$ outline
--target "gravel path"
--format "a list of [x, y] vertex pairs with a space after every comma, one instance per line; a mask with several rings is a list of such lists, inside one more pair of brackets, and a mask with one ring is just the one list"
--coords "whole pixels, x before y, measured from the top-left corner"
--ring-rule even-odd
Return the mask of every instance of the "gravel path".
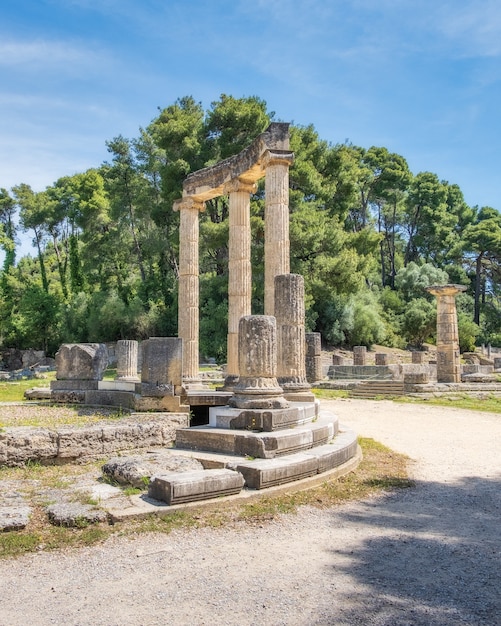
[[141, 536], [136, 539], [115, 538], [101, 546], [77, 551], [36, 554], [0, 563], [0, 624], [4, 626], [61, 624], [66, 626], [241, 625], [367, 625], [452, 626], [501, 624], [500, 462], [501, 416], [419, 405], [394, 404], [387, 401], [336, 400], [323, 403], [338, 413], [341, 421], [365, 436], [372, 437], [413, 458], [412, 472], [417, 488], [324, 511], [304, 507], [300, 513], [255, 526], [239, 525], [235, 528], [177, 531], [168, 536]]

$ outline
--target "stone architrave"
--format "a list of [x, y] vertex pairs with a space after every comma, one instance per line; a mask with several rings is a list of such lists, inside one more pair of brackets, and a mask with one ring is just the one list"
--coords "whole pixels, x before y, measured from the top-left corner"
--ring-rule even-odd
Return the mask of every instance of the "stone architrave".
[[134, 382], [139, 381], [138, 370], [138, 342], [134, 340], [119, 340], [116, 347], [117, 357], [117, 372], [116, 379], [118, 380]]
[[243, 409], [276, 409], [285, 408], [289, 406], [283, 395], [283, 390], [279, 385], [277, 379], [277, 343], [276, 320], [271, 316], [258, 315], [241, 317], [239, 324], [239, 367], [240, 375], [238, 383], [234, 386], [234, 394], [229, 402], [230, 406]]
[[302, 276], [297, 274], [287, 274], [275, 276], [275, 303], [274, 308], [277, 327], [277, 379], [284, 392], [298, 392], [309, 391], [311, 387], [306, 378], [305, 351], [305, 316], [304, 293], [304, 280]]
[[104, 372], [108, 365], [108, 351], [105, 344], [97, 343], [71, 343], [67, 344], [62, 344], [55, 356], [56, 366], [56, 380], [97, 381], [102, 380]]
[[146, 396], [153, 396], [166, 394], [173, 395], [177, 387], [182, 386], [183, 342], [181, 338], [171, 337], [152, 337], [142, 342], [142, 368], [141, 372], [142, 394]]
[[323, 379], [323, 375], [321, 355], [321, 334], [317, 332], [312, 332], [310, 333], [305, 333], [306, 353], [305, 366], [306, 364], [306, 378], [310, 384]]
[[293, 161], [293, 156], [291, 152], [279, 150], [270, 150], [265, 156], [264, 164], [266, 168], [265, 183], [265, 284], [264, 311], [266, 315], [275, 315], [274, 307], [275, 303], [274, 291], [275, 287], [275, 276], [286, 274], [290, 271], [289, 213], [289, 168]]
[[354, 361], [353, 362], [354, 366], [365, 366], [366, 364], [367, 349], [366, 346], [353, 346], [353, 357]]
[[460, 360], [458, 327], [456, 305], [455, 299], [457, 294], [466, 290], [465, 286], [461, 285], [447, 284], [449, 285], [428, 286], [427, 291], [436, 296], [437, 300], [437, 381], [445, 383], [457, 383], [461, 381]]
[[227, 373], [224, 388], [231, 389], [238, 379], [239, 374], [238, 359], [238, 328], [240, 318], [251, 314], [252, 281], [251, 256], [250, 195], [256, 191], [257, 187], [254, 182], [249, 183], [244, 180], [236, 179], [224, 186], [224, 192], [229, 194], [229, 252], [228, 275], [228, 324], [227, 347]]
[[179, 235], [180, 241], [179, 264], [178, 324], [178, 335], [183, 341], [183, 377], [186, 383], [199, 381], [199, 213], [205, 209], [205, 203], [189, 197], [185, 197], [174, 203], [174, 210], [180, 211], [180, 226]]

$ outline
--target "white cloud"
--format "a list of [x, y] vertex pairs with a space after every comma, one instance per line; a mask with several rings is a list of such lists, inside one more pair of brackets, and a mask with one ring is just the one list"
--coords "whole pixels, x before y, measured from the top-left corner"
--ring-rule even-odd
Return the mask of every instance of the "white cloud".
[[90, 46], [88, 41], [85, 45], [72, 42], [37, 39], [24, 41], [3, 39], [0, 43], [0, 66], [9, 67], [14, 69], [47, 70], [66, 68], [72, 72], [83, 67], [96, 67], [96, 62], [99, 61], [99, 65], [102, 69], [103, 62], [110, 60], [107, 52], [103, 50], [95, 50], [95, 46]]

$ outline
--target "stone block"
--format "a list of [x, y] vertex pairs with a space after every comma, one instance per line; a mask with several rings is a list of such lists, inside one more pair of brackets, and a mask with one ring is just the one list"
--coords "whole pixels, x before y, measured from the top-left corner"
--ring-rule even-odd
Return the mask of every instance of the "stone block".
[[200, 462], [193, 458], [172, 453], [167, 454], [163, 453], [154, 453], [154, 454], [119, 457], [115, 457], [106, 462], [102, 467], [103, 474], [122, 485], [131, 485], [137, 488], [145, 488], [153, 475], [159, 475], [170, 472], [182, 472], [203, 470], [203, 466]]
[[263, 489], [282, 484], [303, 479], [317, 474], [318, 470], [318, 462], [315, 457], [302, 453], [298, 453], [285, 458], [245, 461], [231, 463], [229, 466], [243, 475], [247, 487], [251, 489]]
[[175, 337], [152, 337], [142, 342], [142, 358], [141, 381], [156, 387], [163, 386], [169, 386], [173, 387], [182, 385], [182, 368], [183, 352], [182, 339]]
[[18, 506], [0, 506], [0, 532], [18, 531], [24, 529], [28, 524], [32, 510], [30, 506], [24, 505]]
[[315, 457], [318, 464], [318, 473], [323, 473], [341, 465], [356, 455], [358, 443], [356, 434], [352, 431], [346, 431], [337, 435], [331, 443], [313, 448], [304, 452], [305, 455]]
[[95, 380], [69, 380], [66, 379], [62, 380], [55, 380], [50, 382], [50, 387], [52, 391], [77, 391], [97, 390], [101, 381]]
[[80, 527], [106, 521], [107, 519], [107, 513], [103, 510], [93, 506], [74, 502], [70, 503], [59, 503], [48, 506], [46, 510], [50, 523], [57, 526], [72, 527]]
[[79, 344], [62, 344], [56, 354], [56, 367], [57, 371], [56, 378], [59, 380], [101, 380], [108, 365], [108, 352], [105, 344], [93, 343], [83, 343]]
[[13, 466], [20, 466], [31, 460], [44, 461], [52, 460], [57, 457], [58, 451], [58, 440], [57, 433], [47, 429], [23, 427], [9, 427], [0, 431], [0, 465]]
[[270, 432], [281, 429], [289, 428], [298, 424], [299, 414], [298, 409], [290, 407], [285, 409], [259, 410], [260, 409], [250, 410], [241, 410], [238, 415], [230, 421], [230, 428], [235, 429], [241, 429]]
[[152, 498], [165, 502], [169, 505], [172, 505], [236, 494], [240, 492], [244, 485], [244, 477], [238, 472], [227, 469], [213, 469], [178, 473], [174, 472], [153, 476], [147, 494]]

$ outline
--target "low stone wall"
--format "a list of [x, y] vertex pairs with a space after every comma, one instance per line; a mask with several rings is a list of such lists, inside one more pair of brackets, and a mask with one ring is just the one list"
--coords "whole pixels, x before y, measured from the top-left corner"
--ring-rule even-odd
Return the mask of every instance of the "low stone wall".
[[35, 461], [44, 464], [54, 464], [67, 463], [92, 458], [100, 458], [112, 455], [122, 451], [156, 447], [169, 447], [174, 444], [176, 429], [189, 427], [189, 414], [165, 413], [145, 413], [119, 419], [115, 423], [105, 422], [84, 427], [62, 427], [54, 430], [50, 429], [23, 427], [9, 427], [0, 431], [0, 466], [20, 466], [29, 461]]
[[394, 379], [398, 379], [401, 375], [399, 364], [390, 364], [386, 366], [364, 365], [366, 366], [346, 365], [333, 365], [329, 367], [328, 374], [329, 379]]

